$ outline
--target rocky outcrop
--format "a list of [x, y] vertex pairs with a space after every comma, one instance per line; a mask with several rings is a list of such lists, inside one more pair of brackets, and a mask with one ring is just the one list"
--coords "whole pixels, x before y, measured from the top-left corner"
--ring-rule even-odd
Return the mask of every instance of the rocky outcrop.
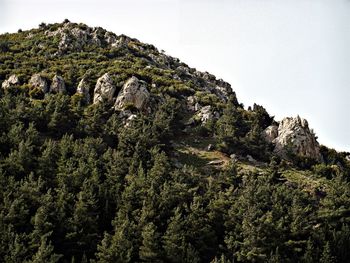
[[211, 106], [209, 105], [201, 108], [196, 114], [196, 119], [198, 119], [204, 124], [213, 118], [214, 116], [212, 112]]
[[118, 40], [116, 35], [110, 32], [106, 32], [104, 36], [105, 40], [106, 40], [107, 44], [112, 45], [110, 46], [114, 47], [118, 46]]
[[267, 142], [271, 143], [277, 138], [278, 134], [278, 126], [276, 125], [270, 125], [270, 126], [266, 128], [263, 132], [263, 136]]
[[190, 96], [188, 97], [187, 98], [187, 109], [191, 111], [196, 111], [195, 107], [197, 103], [197, 98], [194, 96]]
[[104, 29], [100, 27], [96, 27], [92, 28], [86, 26], [86, 25], [67, 22], [60, 27], [54, 31], [46, 31], [45, 34], [49, 37], [59, 37], [58, 48], [59, 52], [57, 53], [62, 53], [68, 50], [82, 50], [85, 45], [93, 44], [99, 46], [105, 44], [109, 45], [113, 47], [118, 47], [125, 43], [125, 37], [123, 36], [118, 37], [118, 36], [111, 32], [109, 32]]
[[284, 158], [287, 157], [287, 153], [290, 151], [294, 154], [299, 156], [311, 158], [321, 162], [322, 158], [320, 152], [320, 147], [316, 137], [312, 130], [309, 129], [308, 121], [297, 116], [296, 118], [287, 117], [282, 120], [279, 124], [276, 137], [276, 130], [277, 126], [269, 126], [264, 132], [265, 137], [267, 141], [271, 142], [275, 145], [274, 152], [278, 155]]
[[88, 84], [85, 80], [84, 78], [79, 82], [76, 93], [83, 95], [84, 99], [85, 102], [88, 103], [90, 102], [90, 96], [89, 92], [90, 88]]
[[66, 89], [64, 80], [61, 76], [57, 75], [55, 75], [52, 80], [52, 82], [50, 88], [50, 93], [61, 93], [66, 92]]
[[114, 94], [116, 89], [110, 76], [108, 73], [106, 73], [98, 79], [96, 85], [95, 85], [93, 102], [94, 104], [103, 101], [112, 102]]
[[154, 54], [149, 54], [149, 57], [156, 63], [162, 66], [169, 67], [170, 67], [170, 64], [171, 58], [170, 58], [164, 54], [160, 53], [156, 55]]
[[20, 83], [19, 79], [18, 79], [17, 75], [14, 74], [12, 75], [6, 80], [2, 83], [2, 88], [4, 89], [8, 88], [12, 86], [19, 85]]
[[135, 107], [140, 110], [143, 110], [147, 104], [149, 100], [150, 96], [150, 94], [146, 87], [146, 83], [133, 76], [129, 79], [126, 82], [123, 86], [122, 90], [119, 93], [115, 103], [115, 109], [118, 110], [122, 110], [126, 106], [131, 104]]
[[33, 87], [38, 88], [44, 93], [48, 93], [49, 91], [49, 87], [46, 79], [39, 74], [33, 74], [29, 82], [29, 86], [30, 85]]

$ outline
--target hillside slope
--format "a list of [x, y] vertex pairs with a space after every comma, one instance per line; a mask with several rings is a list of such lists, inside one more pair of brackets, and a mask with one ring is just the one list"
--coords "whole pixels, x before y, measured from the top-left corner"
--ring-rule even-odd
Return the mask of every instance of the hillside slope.
[[350, 189], [349, 185], [350, 165], [347, 153], [340, 153], [319, 144], [307, 121], [298, 116], [277, 122], [262, 106], [255, 104], [247, 109], [237, 101], [233, 86], [207, 72], [200, 72], [177, 59], [158, 51], [156, 47], [123, 35], [118, 36], [101, 28], [92, 28], [67, 21], [47, 25], [43, 23], [36, 29], [0, 35], [0, 262], [349, 262], [350, 232], [349, 226]]

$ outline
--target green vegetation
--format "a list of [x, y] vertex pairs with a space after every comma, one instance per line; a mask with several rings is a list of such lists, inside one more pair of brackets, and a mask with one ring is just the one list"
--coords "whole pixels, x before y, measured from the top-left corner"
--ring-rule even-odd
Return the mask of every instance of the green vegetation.
[[[22, 84], [1, 91], [0, 98], [0, 262], [234, 262], [350, 262], [350, 166], [345, 154], [324, 147], [320, 148], [325, 162], [313, 165], [302, 158], [286, 161], [274, 156], [271, 147], [262, 138], [261, 131], [272, 123], [273, 119], [262, 106], [254, 105], [253, 109], [245, 110], [232, 92], [227, 103], [223, 103], [215, 94], [201, 91], [200, 81], [177, 69], [182, 63], [175, 59], [171, 60], [169, 69], [148, 59], [149, 53], [157, 54], [155, 47], [132, 40], [127, 46], [119, 47], [84, 45], [80, 51], [69, 50], [60, 55], [56, 55], [59, 39], [48, 39], [44, 32], [57, 30], [62, 24], [47, 25], [43, 23], [38, 29], [0, 36], [0, 83], [13, 74], [19, 75]], [[128, 106], [137, 117], [126, 125], [108, 103], [86, 105], [81, 95], [74, 94], [77, 85], [83, 76], [93, 88], [97, 78], [109, 71], [119, 89], [128, 77], [134, 75], [148, 83], [152, 94], [152, 111], [145, 113]], [[202, 125], [195, 123], [188, 126], [188, 113], [184, 109], [186, 96], [197, 94], [202, 104], [211, 105], [221, 116]], [[68, 90], [67, 94], [45, 94], [27, 85], [31, 75], [40, 72], [49, 80], [57, 73], [63, 75]], [[246, 159], [247, 153], [255, 158], [256, 163]], [[88, 28], [80, 23], [79, 28]]]

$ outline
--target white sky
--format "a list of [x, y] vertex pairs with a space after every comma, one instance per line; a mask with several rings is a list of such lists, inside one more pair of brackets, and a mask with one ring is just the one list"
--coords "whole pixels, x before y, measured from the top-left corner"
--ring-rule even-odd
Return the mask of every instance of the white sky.
[[9, 32], [37, 27], [40, 22], [61, 22], [66, 18], [73, 22], [82, 22], [92, 26], [100, 26], [119, 34], [125, 34], [165, 50], [167, 54], [177, 57], [189, 65], [203, 71], [207, 71], [229, 82], [237, 94], [239, 101], [248, 106], [255, 102], [262, 105], [279, 120], [285, 116], [294, 116], [298, 114], [308, 120], [310, 127], [314, 129], [321, 143], [339, 150], [350, 151], [350, 124], [349, 120], [350, 78], [350, 0], [168, 0], [52, 0], [0, 0], [0, 33]]

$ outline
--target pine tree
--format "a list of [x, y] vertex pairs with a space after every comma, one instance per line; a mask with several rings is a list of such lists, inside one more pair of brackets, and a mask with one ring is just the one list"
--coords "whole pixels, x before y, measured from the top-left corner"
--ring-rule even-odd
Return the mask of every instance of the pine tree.
[[327, 241], [324, 246], [322, 254], [320, 259], [320, 263], [334, 263], [336, 262], [335, 259], [332, 254], [331, 251], [330, 245], [328, 241]]
[[311, 239], [308, 239], [307, 244], [307, 246], [304, 254], [302, 258], [302, 262], [305, 263], [313, 263], [315, 259], [314, 251], [314, 247], [313, 243]]
[[186, 247], [186, 254], [184, 259], [183, 262], [190, 263], [197, 263], [201, 262], [201, 260], [199, 254], [195, 248], [189, 243], [188, 243]]
[[135, 261], [134, 246], [133, 241], [135, 230], [135, 225], [129, 222], [129, 220], [124, 220], [121, 224], [116, 226], [115, 232], [113, 236], [109, 235], [110, 234], [105, 234], [104, 238], [101, 243], [98, 247], [98, 251], [96, 255], [97, 259], [97, 262], [103, 263], [116, 262], [126, 263]]
[[155, 225], [152, 223], [148, 223], [143, 229], [141, 234], [142, 236], [142, 244], [139, 251], [139, 258], [145, 262], [162, 262], [160, 261], [161, 255], [161, 251], [159, 243], [160, 236]]
[[167, 259], [171, 262], [177, 263], [182, 261], [186, 254], [186, 247], [185, 238], [184, 225], [181, 212], [179, 208], [177, 208], [173, 217], [171, 218], [166, 231], [162, 238], [163, 240], [163, 246]]
[[239, 145], [241, 137], [245, 136], [249, 129], [246, 124], [242, 116], [241, 109], [237, 107], [231, 99], [229, 99], [224, 110], [222, 115], [217, 122], [216, 129], [216, 135], [220, 141], [219, 148], [226, 152], [232, 152], [232, 150]]
[[209, 263], [231, 263], [231, 261], [230, 261], [226, 258], [224, 254], [223, 253], [219, 259], [216, 257]]
[[39, 248], [38, 249], [37, 253], [33, 256], [32, 262], [35, 263], [54, 263], [59, 262], [59, 261], [62, 256], [54, 253], [54, 248], [51, 244], [51, 242], [48, 242], [47, 237], [48, 236], [43, 236], [41, 239], [41, 243]]
[[147, 175], [147, 181], [148, 185], [154, 185], [157, 190], [167, 179], [167, 178], [169, 171], [169, 164], [168, 159], [165, 153], [163, 152], [159, 152], [158, 148], [154, 148], [153, 150], [152, 148], [153, 165]]
[[82, 190], [78, 193], [77, 197], [78, 199], [74, 206], [73, 216], [70, 220], [70, 230], [67, 234], [67, 239], [72, 241], [73, 244], [71, 248], [73, 255], [78, 255], [80, 259], [85, 251], [87, 257], [92, 256], [95, 250], [97, 245], [98, 231], [98, 208], [97, 204], [96, 197], [93, 192], [93, 186], [86, 180], [82, 186]]

